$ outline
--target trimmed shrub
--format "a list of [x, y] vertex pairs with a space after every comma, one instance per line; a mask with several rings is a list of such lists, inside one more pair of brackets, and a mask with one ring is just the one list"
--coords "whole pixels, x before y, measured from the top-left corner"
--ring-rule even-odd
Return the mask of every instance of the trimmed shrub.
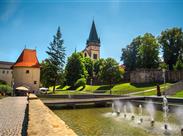
[[2, 80], [0, 80], [0, 86], [2, 84], [3, 85], [7, 85], [6, 81]]
[[78, 79], [74, 85], [75, 87], [79, 87], [82, 86], [84, 88], [86, 84], [86, 79], [85, 78], [82, 78]]
[[0, 93], [3, 94], [7, 95], [11, 95], [11, 94], [13, 91], [13, 89], [8, 85], [0, 85]]

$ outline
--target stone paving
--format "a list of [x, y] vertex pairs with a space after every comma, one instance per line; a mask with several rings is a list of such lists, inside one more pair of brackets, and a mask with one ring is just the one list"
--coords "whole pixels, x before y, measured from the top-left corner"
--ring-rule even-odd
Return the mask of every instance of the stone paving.
[[0, 100], [0, 136], [21, 136], [22, 134], [22, 127], [24, 119], [26, 107], [27, 105], [27, 97], [9, 97], [1, 99]]

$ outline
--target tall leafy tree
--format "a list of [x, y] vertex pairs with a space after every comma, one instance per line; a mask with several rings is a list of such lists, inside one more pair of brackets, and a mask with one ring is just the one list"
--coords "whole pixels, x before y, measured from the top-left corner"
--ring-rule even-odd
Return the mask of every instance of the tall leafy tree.
[[53, 93], [55, 92], [55, 88], [56, 84], [60, 77], [60, 76], [64, 74], [64, 70], [65, 58], [66, 54], [65, 53], [65, 47], [63, 46], [63, 42], [64, 42], [62, 38], [61, 31], [60, 33], [60, 28], [59, 26], [56, 34], [55, 36], [54, 34], [53, 40], [50, 44], [49, 48], [48, 46], [48, 51], [45, 52], [47, 53], [49, 57], [48, 58], [49, 71], [51, 71], [50, 77], [53, 81]]
[[125, 66], [126, 66], [127, 70], [132, 71], [130, 70], [135, 70], [138, 66], [137, 67], [138, 48], [141, 43], [141, 38], [139, 35], [138, 37], [134, 38], [132, 42], [127, 47], [122, 49], [122, 51], [121, 62], [122, 60]]
[[177, 60], [175, 65], [173, 66], [174, 68], [174, 70], [183, 70], [183, 59], [179, 56]]
[[159, 60], [160, 62], [159, 55], [159, 45], [156, 39], [152, 34], [148, 33], [146, 33], [142, 38], [141, 36], [141, 41], [139, 46], [138, 49], [137, 66], [141, 68], [158, 68], [159, 66]]
[[181, 28], [173, 28], [171, 29], [166, 29], [166, 30], [161, 32], [161, 34], [158, 38], [159, 42], [161, 45], [163, 53], [164, 62], [168, 65], [169, 69], [169, 70], [173, 70], [173, 66], [176, 64], [178, 57], [182, 54], [183, 48], [183, 33]]
[[94, 64], [92, 59], [88, 57], [83, 57], [83, 62], [85, 66], [85, 70], [86, 69], [88, 73], [88, 78], [87, 76], [88, 81], [91, 81], [89, 80], [93, 78]]
[[[46, 87], [53, 86], [54, 84], [54, 78], [51, 76], [54, 74], [54, 70], [51, 68], [53, 68], [48, 59], [46, 59], [41, 62], [40, 79], [42, 86]], [[64, 75], [62, 73], [58, 73], [58, 79], [56, 84], [63, 84], [64, 82]]]
[[41, 65], [40, 74], [41, 72], [40, 77], [40, 79], [42, 86], [47, 87], [55, 85], [53, 84], [53, 80], [51, 76], [53, 74], [53, 70], [51, 68], [53, 67], [49, 67], [52, 65], [50, 65], [48, 60], [46, 59], [43, 61], [42, 61], [40, 65]]
[[106, 82], [110, 84], [117, 82], [119, 82], [122, 78], [122, 74], [124, 73], [122, 73], [118, 63], [112, 58], [108, 58], [107, 57], [106, 62], [103, 68], [102, 67], [101, 75], [101, 79]]
[[101, 58], [97, 60], [94, 62], [94, 74], [97, 79], [100, 79], [102, 70], [105, 65], [106, 62], [105, 59]]
[[68, 59], [65, 70], [66, 74], [65, 72], [66, 76], [66, 84], [70, 86], [74, 87], [74, 85], [78, 79], [83, 78], [87, 78], [88, 74], [85, 68], [85, 66], [83, 62], [82, 57], [79, 53], [74, 52]]

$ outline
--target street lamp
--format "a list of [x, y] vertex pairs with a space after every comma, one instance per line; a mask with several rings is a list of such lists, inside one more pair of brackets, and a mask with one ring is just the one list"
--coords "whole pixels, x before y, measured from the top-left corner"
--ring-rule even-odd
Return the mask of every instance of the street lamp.
[[163, 68], [162, 70], [163, 74], [164, 84], [165, 85], [164, 90], [166, 89], [166, 78], [165, 73], [166, 75], [166, 69]]
[[91, 87], [91, 91], [92, 93], [92, 88], [93, 80], [91, 77], [90, 82]]
[[[112, 66], [106, 70], [110, 73], [112, 73], [113, 69], [114, 71], [115, 66]], [[112, 78], [113, 77], [109, 77], [110, 79], [109, 78], [110, 82], [110, 94], [112, 94], [111, 86]]]

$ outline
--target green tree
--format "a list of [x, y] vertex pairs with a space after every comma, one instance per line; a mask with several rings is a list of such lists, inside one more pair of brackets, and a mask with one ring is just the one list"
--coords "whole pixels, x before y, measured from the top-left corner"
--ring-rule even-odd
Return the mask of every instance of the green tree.
[[48, 46], [48, 51], [45, 52], [48, 54], [49, 58], [47, 60], [48, 62], [47, 63], [49, 70], [50, 75], [49, 75], [51, 79], [53, 82], [53, 94], [55, 91], [55, 87], [57, 82], [59, 81], [60, 77], [64, 77], [60, 75], [63, 75], [64, 74], [64, 70], [65, 58], [66, 54], [65, 53], [65, 47], [63, 45], [63, 41], [62, 36], [60, 31], [60, 27], [59, 26], [56, 34], [53, 38], [53, 41], [51, 42], [49, 48]]
[[88, 81], [91, 81], [89, 80], [93, 78], [94, 64], [92, 59], [88, 57], [83, 57], [83, 62], [85, 66], [85, 70], [86, 69], [88, 73], [88, 78], [87, 76]]
[[166, 71], [168, 67], [166, 63], [165, 62], [161, 62], [159, 66], [161, 70], [165, 69]]
[[183, 33], [181, 28], [173, 28], [171, 29], [166, 29], [166, 30], [161, 32], [161, 34], [158, 38], [158, 40], [161, 45], [163, 53], [163, 57], [166, 64], [168, 64], [169, 70], [173, 70], [173, 65], [175, 65], [179, 56], [181, 55], [183, 48]]
[[138, 67], [137, 65], [138, 49], [139, 45], [140, 47], [141, 41], [141, 37], [139, 36], [135, 38], [134, 38], [132, 42], [127, 47], [122, 49], [122, 51], [121, 62], [122, 60], [125, 66], [126, 66], [127, 70], [132, 71], [130, 70], [134, 70]]
[[84, 88], [86, 84], [86, 79], [85, 78], [81, 78], [77, 80], [74, 86], [77, 87], [83, 86], [81, 87]]
[[119, 82], [122, 78], [122, 73], [118, 63], [112, 58], [108, 58], [107, 57], [106, 62], [103, 68], [102, 67], [101, 78], [102, 80], [110, 84], [110, 85], [114, 83]]
[[183, 60], [179, 57], [177, 60], [176, 64], [172, 67], [174, 67], [174, 70], [183, 70]]
[[159, 62], [160, 60], [158, 54], [159, 56], [159, 45], [156, 39], [152, 34], [148, 33], [146, 33], [142, 38], [141, 36], [140, 45], [138, 47], [137, 67], [142, 68], [158, 68], [159, 66]]
[[74, 85], [78, 79], [83, 78], [87, 78], [88, 74], [85, 68], [85, 66], [83, 62], [82, 57], [79, 53], [74, 52], [68, 59], [65, 70], [66, 82], [67, 85], [74, 87]]
[[97, 79], [100, 79], [102, 70], [105, 65], [106, 62], [105, 59], [102, 58], [97, 60], [94, 62], [94, 74]]
[[137, 68], [158, 68], [159, 64], [159, 56], [158, 58], [159, 52], [159, 45], [156, 39], [152, 34], [148, 33], [147, 33], [142, 36], [139, 36], [133, 39], [133, 41], [127, 47], [122, 49], [122, 54], [121, 59], [124, 63], [124, 66], [125, 64], [127, 70], [132, 71], [130, 70], [134, 70]]
[[[48, 59], [44, 59], [46, 60], [42, 61], [41, 66], [40, 75], [40, 79], [42, 86], [46, 87], [53, 86], [54, 84], [55, 79], [51, 76], [54, 74], [54, 69], [51, 68], [53, 68], [51, 64], [50, 64]], [[64, 82], [64, 77], [63, 73], [58, 73], [58, 79], [56, 83], [57, 84], [61, 84], [61, 86]]]
[[51, 69], [49, 62], [46, 58], [45, 60], [42, 61], [40, 65], [41, 65], [40, 74], [41, 72], [40, 77], [40, 79], [42, 86], [46, 87], [53, 86], [53, 81], [51, 76], [53, 72]]

